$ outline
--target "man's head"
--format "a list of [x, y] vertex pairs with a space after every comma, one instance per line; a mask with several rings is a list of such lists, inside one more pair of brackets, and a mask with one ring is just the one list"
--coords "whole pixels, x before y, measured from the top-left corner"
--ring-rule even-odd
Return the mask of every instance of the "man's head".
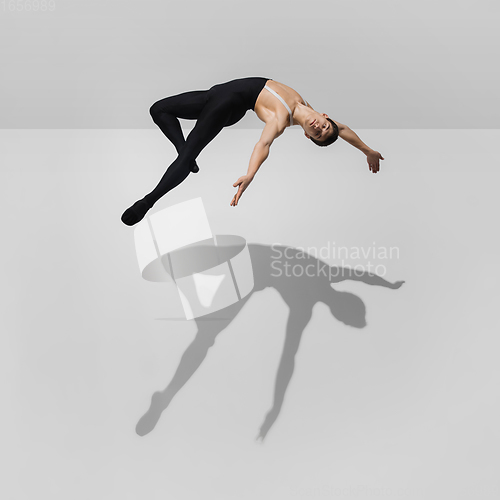
[[335, 122], [328, 117], [325, 113], [321, 113], [314, 112], [308, 120], [304, 127], [305, 135], [308, 138], [318, 146], [327, 146], [335, 142], [339, 135], [339, 129]]

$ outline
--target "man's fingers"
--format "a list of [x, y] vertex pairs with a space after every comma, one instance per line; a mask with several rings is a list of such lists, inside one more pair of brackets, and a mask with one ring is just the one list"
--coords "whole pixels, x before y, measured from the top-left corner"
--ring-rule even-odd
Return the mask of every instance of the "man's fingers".
[[243, 179], [240, 177], [233, 185], [233, 187], [235, 187], [239, 185], [243, 182]]
[[243, 191], [241, 187], [240, 188], [240, 189], [237, 194], [236, 197], [235, 205], [236, 204], [237, 204], [241, 196]]

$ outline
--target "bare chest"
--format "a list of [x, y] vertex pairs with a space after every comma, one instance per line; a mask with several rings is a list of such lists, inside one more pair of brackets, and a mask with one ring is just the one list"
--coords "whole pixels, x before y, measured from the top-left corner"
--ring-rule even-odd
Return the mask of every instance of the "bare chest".
[[[266, 123], [273, 119], [277, 119], [280, 125], [284, 128], [290, 125], [289, 112], [279, 99], [265, 88], [263, 88], [258, 97], [255, 104], [254, 110], [260, 120]], [[265, 84], [283, 98], [293, 113], [298, 103], [305, 104], [300, 95], [294, 89], [274, 80], [268, 80]]]

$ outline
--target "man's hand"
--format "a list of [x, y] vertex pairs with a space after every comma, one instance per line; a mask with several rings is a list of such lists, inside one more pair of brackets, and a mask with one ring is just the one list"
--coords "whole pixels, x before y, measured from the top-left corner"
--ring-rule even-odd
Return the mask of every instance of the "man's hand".
[[369, 165], [369, 171], [370, 169], [373, 173], [377, 173], [379, 170], [379, 159], [384, 160], [384, 159], [380, 153], [372, 150], [372, 151], [367, 154], [367, 161]]
[[233, 198], [232, 203], [231, 201], [230, 206], [236, 206], [241, 196], [253, 179], [250, 175], [245, 175], [241, 177], [233, 184], [233, 187], [239, 186], [238, 192], [236, 194]]

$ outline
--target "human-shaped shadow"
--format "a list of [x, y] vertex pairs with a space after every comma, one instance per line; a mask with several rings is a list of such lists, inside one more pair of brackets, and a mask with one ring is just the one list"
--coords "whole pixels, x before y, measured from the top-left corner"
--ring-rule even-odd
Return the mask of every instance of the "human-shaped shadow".
[[[246, 297], [226, 308], [193, 320], [197, 325], [197, 334], [183, 354], [173, 378], [165, 389], [152, 395], [150, 408], [140, 419], [136, 427], [137, 434], [143, 436], [151, 432], [174, 397], [196, 371], [205, 358], [209, 349], [214, 345], [216, 337], [230, 324], [254, 293], [272, 287], [277, 290], [289, 308], [284, 347], [276, 376], [273, 405], [266, 415], [256, 439], [264, 440], [279, 414], [284, 401], [286, 391], [294, 371], [295, 359], [303, 332], [311, 318], [313, 308], [317, 302], [323, 302], [329, 307], [333, 316], [345, 324], [357, 328], [363, 328], [366, 324], [364, 303], [359, 297], [349, 292], [337, 291], [330, 285], [348, 279], [393, 289], [399, 288], [405, 281], [391, 283], [377, 275], [355, 269], [331, 266], [317, 258], [298, 249], [279, 245], [270, 246], [258, 244], [249, 244], [248, 248], [253, 266], [254, 288]], [[298, 268], [293, 266], [298, 266], [304, 271], [299, 277], [298, 272], [289, 271]]]

